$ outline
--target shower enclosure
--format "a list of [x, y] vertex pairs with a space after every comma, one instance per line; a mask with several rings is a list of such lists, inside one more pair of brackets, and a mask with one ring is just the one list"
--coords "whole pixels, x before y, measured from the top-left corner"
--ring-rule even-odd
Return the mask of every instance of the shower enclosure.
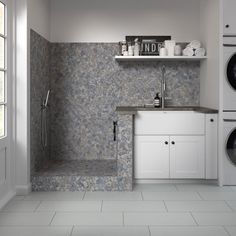
[[[130, 179], [132, 179], [132, 175], [128, 169], [132, 167], [131, 161], [120, 159], [124, 153], [120, 155], [118, 150], [119, 138], [119, 128], [122, 128], [122, 120], [115, 111], [118, 97], [115, 94], [115, 88], [112, 86], [113, 80], [108, 81], [104, 79], [104, 68], [100, 68], [101, 65], [105, 66], [104, 62], [101, 64], [97, 64], [96, 59], [93, 55], [97, 46], [88, 44], [63, 44], [51, 43], [46, 40], [35, 32], [31, 30], [31, 176], [32, 190], [37, 191], [60, 190], [64, 191], [105, 190], [131, 190], [132, 186]], [[124, 125], [132, 125], [132, 120], [129, 116], [127, 123], [123, 122]], [[81, 59], [84, 54], [90, 58]], [[90, 62], [93, 57], [93, 63]]]

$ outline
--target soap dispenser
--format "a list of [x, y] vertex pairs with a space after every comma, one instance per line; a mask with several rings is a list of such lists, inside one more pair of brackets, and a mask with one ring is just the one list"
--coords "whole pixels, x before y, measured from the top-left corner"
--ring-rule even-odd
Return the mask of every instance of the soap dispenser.
[[159, 108], [161, 105], [161, 100], [160, 95], [161, 94], [157, 93], [154, 99], [154, 107]]

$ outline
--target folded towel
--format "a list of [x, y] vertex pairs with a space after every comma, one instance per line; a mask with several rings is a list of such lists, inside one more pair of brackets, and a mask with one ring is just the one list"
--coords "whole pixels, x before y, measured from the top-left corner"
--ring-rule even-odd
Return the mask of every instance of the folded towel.
[[186, 47], [183, 51], [183, 56], [194, 56], [194, 49], [190, 47]]
[[188, 46], [194, 49], [197, 49], [201, 47], [201, 42], [197, 40], [194, 40], [191, 42], [190, 43]]
[[207, 51], [203, 48], [199, 48], [195, 50], [195, 56], [196, 56], [200, 57], [205, 56], [206, 52]]

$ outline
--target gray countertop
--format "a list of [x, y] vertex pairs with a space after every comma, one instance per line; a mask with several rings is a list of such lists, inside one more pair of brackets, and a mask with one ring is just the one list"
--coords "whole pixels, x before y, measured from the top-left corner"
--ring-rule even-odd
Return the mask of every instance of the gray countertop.
[[218, 110], [213, 109], [204, 107], [198, 107], [182, 106], [178, 106], [163, 108], [165, 109], [160, 108], [156, 108], [152, 106], [118, 106], [117, 108], [116, 106], [116, 111], [121, 114], [127, 114], [134, 115], [139, 111], [192, 111], [200, 113], [209, 114], [218, 113]]

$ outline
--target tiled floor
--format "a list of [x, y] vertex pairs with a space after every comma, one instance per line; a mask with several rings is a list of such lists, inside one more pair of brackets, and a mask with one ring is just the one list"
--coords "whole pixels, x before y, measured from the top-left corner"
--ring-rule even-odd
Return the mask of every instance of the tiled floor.
[[168, 185], [137, 185], [133, 192], [88, 192], [84, 193], [80, 192], [56, 192], [34, 193], [24, 197], [18, 195], [0, 211], [0, 235], [3, 236], [42, 236], [134, 236], [177, 236], [181, 235], [196, 236], [236, 236], [236, 187], [226, 187], [220, 188], [216, 186], [202, 185], [177, 184], [173, 185]]

